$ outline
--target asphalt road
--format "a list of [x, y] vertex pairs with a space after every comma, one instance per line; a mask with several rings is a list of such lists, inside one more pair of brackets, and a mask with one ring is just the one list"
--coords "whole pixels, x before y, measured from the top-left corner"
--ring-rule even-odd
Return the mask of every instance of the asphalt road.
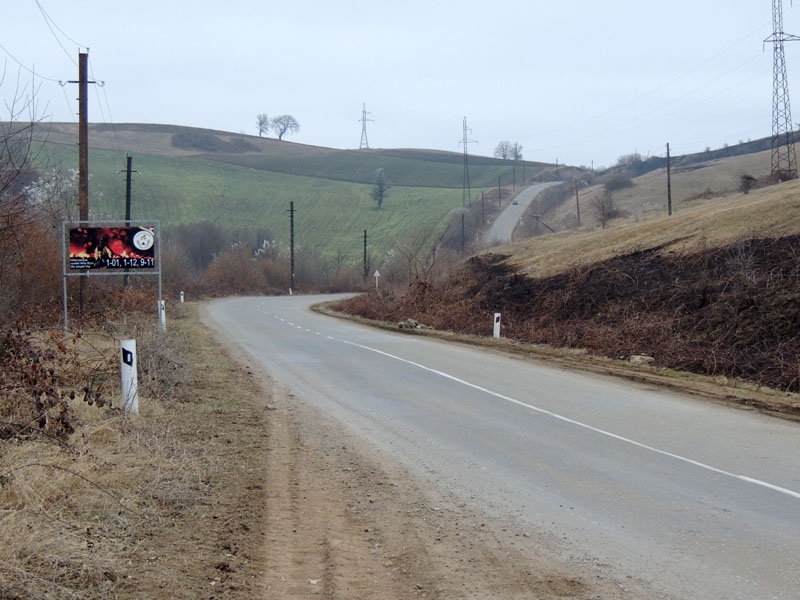
[[794, 424], [613, 379], [565, 371], [480, 349], [375, 330], [313, 313], [306, 308], [325, 297], [280, 297], [219, 300], [208, 305], [206, 318], [298, 396], [315, 405], [403, 463], [416, 474], [491, 515], [504, 517], [575, 567], [611, 576], [646, 598], [796, 599], [800, 597], [800, 428]]
[[538, 194], [547, 188], [556, 185], [561, 182], [551, 182], [532, 185], [526, 188], [519, 193], [515, 199], [518, 204], [510, 203], [497, 217], [483, 236], [484, 245], [489, 246], [504, 244], [511, 242], [513, 233], [525, 211]]

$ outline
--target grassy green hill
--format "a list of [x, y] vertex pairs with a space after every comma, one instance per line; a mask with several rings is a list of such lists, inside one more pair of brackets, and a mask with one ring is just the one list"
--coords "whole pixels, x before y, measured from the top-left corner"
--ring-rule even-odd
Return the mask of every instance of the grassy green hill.
[[[444, 230], [452, 214], [462, 203], [463, 159], [462, 154], [420, 150], [335, 150], [245, 135], [163, 125], [118, 125], [112, 127], [96, 125], [90, 127], [91, 218], [118, 218], [124, 215], [124, 178], [125, 154], [134, 155], [133, 209], [131, 217], [160, 219], [163, 225], [211, 220], [233, 228], [268, 228], [278, 241], [287, 244], [289, 239], [288, 202], [296, 204], [296, 243], [329, 255], [342, 251], [355, 262], [360, 256], [363, 230], [368, 230], [373, 253], [379, 261], [396, 243], [422, 237], [432, 246]], [[39, 163], [65, 170], [77, 167], [76, 128], [75, 124], [50, 124], [41, 127], [37, 137], [44, 144]], [[494, 189], [499, 179], [510, 184], [513, 166], [507, 161], [484, 157], [470, 157], [470, 180], [474, 199], [483, 189]], [[378, 169], [382, 167], [393, 185], [381, 211], [369, 195]], [[540, 172], [546, 165], [527, 162], [524, 175], [529, 178]], [[521, 181], [523, 167], [518, 167], [516, 177]]]

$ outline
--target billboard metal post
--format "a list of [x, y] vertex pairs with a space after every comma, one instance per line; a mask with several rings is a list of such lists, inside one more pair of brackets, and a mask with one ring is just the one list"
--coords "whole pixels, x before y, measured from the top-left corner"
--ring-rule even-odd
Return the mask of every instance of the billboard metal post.
[[67, 290], [67, 279], [66, 275], [67, 269], [66, 235], [66, 227], [62, 225], [62, 270], [63, 278], [62, 276], [63, 284], [62, 288], [63, 300], [64, 322], [64, 331], [65, 335], [68, 335], [68, 313]]

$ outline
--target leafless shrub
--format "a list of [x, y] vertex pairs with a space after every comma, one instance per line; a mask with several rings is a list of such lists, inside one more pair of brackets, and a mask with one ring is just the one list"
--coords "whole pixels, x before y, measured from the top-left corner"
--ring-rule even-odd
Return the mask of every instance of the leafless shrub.
[[603, 229], [609, 221], [619, 216], [619, 212], [616, 206], [612, 193], [606, 187], [595, 194], [592, 201], [596, 216]]
[[707, 248], [690, 255], [662, 255], [657, 248], [642, 250], [595, 264], [577, 267], [559, 275], [535, 280], [518, 274], [498, 256], [484, 255], [471, 259], [444, 284], [433, 284], [426, 289], [423, 302], [415, 289], [402, 296], [372, 295], [341, 303], [340, 308], [369, 318], [401, 320], [411, 317], [423, 323], [459, 332], [489, 335], [492, 311], [503, 312], [505, 335], [524, 342], [583, 348], [614, 359], [638, 353], [654, 356], [658, 365], [709, 375], [739, 378], [790, 391], [800, 391], [800, 250], [800, 235], [782, 238], [744, 240], [723, 248]]
[[744, 194], [749, 194], [750, 190], [755, 186], [757, 182], [757, 178], [745, 173], [741, 173], [738, 178], [738, 190]]

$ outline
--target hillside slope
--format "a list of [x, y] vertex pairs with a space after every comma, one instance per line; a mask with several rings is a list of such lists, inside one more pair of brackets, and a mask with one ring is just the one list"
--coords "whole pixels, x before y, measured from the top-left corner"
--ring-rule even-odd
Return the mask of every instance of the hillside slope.
[[[335, 150], [246, 135], [164, 125], [119, 124], [114, 126], [92, 125], [90, 131], [91, 218], [114, 219], [124, 216], [124, 178], [125, 154], [133, 154], [133, 218], [159, 219], [164, 226], [208, 220], [232, 228], [269, 229], [273, 239], [286, 248], [289, 241], [288, 203], [294, 202], [296, 213], [296, 244], [325, 256], [343, 257], [345, 263], [360, 263], [363, 251], [363, 231], [368, 230], [370, 253], [378, 265], [394, 246], [413, 240], [415, 245], [432, 249], [462, 201], [463, 154], [421, 150]], [[38, 127], [37, 138], [41, 144], [40, 169], [54, 167], [65, 173], [77, 165], [77, 125], [53, 123]], [[482, 157], [470, 157], [470, 173], [473, 195], [497, 186], [498, 180], [511, 183], [515, 168], [507, 161]], [[383, 208], [378, 210], [370, 193], [379, 167], [393, 184]], [[535, 163], [525, 163], [526, 177], [535, 176], [544, 167]]]
[[[698, 198], [735, 192], [739, 188], [741, 175], [749, 175], [759, 179], [769, 175], [771, 150], [717, 159], [685, 165], [673, 165], [671, 176], [671, 187], [673, 211], [678, 212]], [[648, 172], [631, 180], [632, 186], [613, 191], [614, 206], [625, 214], [642, 220], [659, 216], [667, 211], [667, 170], [663, 167]], [[601, 184], [580, 189], [582, 224], [593, 224], [598, 223], [594, 202], [602, 190]], [[575, 217], [575, 195], [544, 213], [545, 220], [558, 229]]]
[[[797, 180], [752, 192], [696, 201], [671, 217], [661, 216], [645, 222], [621, 221], [606, 230], [567, 231], [520, 242], [474, 257], [442, 283], [420, 282], [404, 295], [365, 296], [340, 304], [340, 309], [365, 317], [396, 322], [410, 317], [439, 329], [483, 336], [491, 335], [492, 313], [502, 312], [504, 336], [519, 342], [589, 351], [592, 355], [614, 360], [640, 354], [651, 356], [656, 366], [729, 379], [739, 379], [786, 391], [800, 392], [800, 273], [797, 261], [800, 244], [800, 184]], [[771, 410], [798, 416], [800, 405], [795, 399], [773, 405]]]

